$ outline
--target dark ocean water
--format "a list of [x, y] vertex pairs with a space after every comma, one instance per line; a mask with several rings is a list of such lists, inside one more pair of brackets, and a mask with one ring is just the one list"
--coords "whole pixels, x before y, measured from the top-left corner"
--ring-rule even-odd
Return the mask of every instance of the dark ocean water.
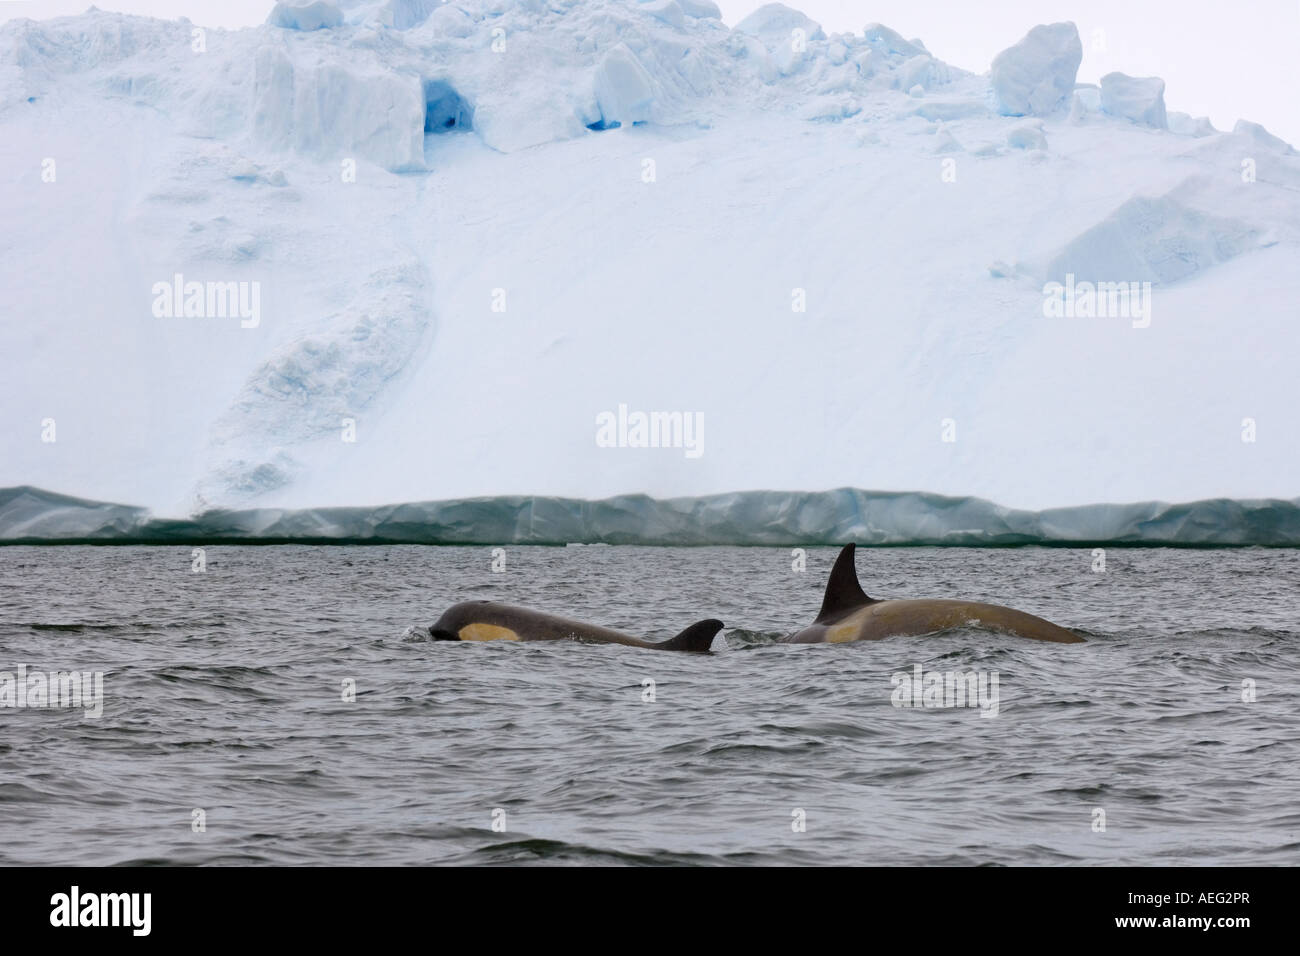
[[[493, 573], [489, 547], [209, 547], [203, 573], [193, 573], [189, 547], [0, 547], [0, 669], [104, 671], [102, 717], [71, 709], [0, 707], [0, 864], [840, 863], [1053, 864], [1298, 864], [1300, 856], [1300, 551], [1110, 549], [1104, 573], [1094, 573], [1089, 550], [892, 549], [858, 552], [863, 587], [874, 597], [959, 597], [1010, 604], [1080, 631], [1087, 645], [1049, 645], [971, 630], [853, 645], [785, 646], [771, 641], [814, 618], [835, 549], [810, 549], [806, 574], [793, 572], [788, 548], [508, 547], [505, 572]], [[522, 604], [659, 639], [709, 615], [728, 623], [710, 656], [595, 645], [431, 642], [421, 632], [452, 602], [480, 597]], [[972, 708], [896, 708], [891, 675], [922, 669], [998, 675], [997, 716]], [[344, 681], [356, 681], [355, 701], [343, 701]], [[1253, 681], [1255, 700], [1243, 702], [1243, 682]]]

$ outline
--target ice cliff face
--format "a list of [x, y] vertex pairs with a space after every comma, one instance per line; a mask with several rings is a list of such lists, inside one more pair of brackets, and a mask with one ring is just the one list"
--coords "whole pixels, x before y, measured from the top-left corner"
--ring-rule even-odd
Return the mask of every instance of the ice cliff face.
[[[1290, 146], [1246, 120], [1227, 133], [1166, 107], [1162, 81], [1110, 73], [1098, 87], [1077, 84], [1080, 39], [1068, 22], [1034, 27], [979, 74], [957, 68], [880, 23], [837, 35], [783, 4], [770, 4], [729, 29], [710, 0], [370, 0], [348, 3], [280, 1], [260, 28], [230, 32], [103, 12], [0, 27], [0, 156], [17, 174], [0, 189], [7, 223], [0, 277], [11, 294], [0, 328], [0, 484], [40, 486], [176, 511], [533, 494], [591, 499], [640, 490], [664, 497], [763, 488], [908, 487], [1033, 507], [1101, 501], [1287, 496], [1300, 472], [1294, 305], [1300, 295], [1300, 160]], [[673, 448], [603, 447], [595, 438], [597, 417], [622, 407], [699, 415], [706, 443], [695, 458]]]
[[1036, 512], [1006, 508], [980, 499], [842, 489], [817, 493], [755, 492], [661, 500], [635, 494], [593, 501], [548, 497], [514, 496], [356, 508], [214, 510], [184, 520], [155, 517], [142, 509], [87, 500], [21, 487], [0, 490], [0, 543], [68, 543], [214, 544], [246, 542], [476, 544], [584, 544], [806, 546], [853, 541], [866, 546], [1156, 545], [1165, 546], [1300, 546], [1300, 500], [1209, 500], [1177, 505], [1153, 502], [1054, 509]]

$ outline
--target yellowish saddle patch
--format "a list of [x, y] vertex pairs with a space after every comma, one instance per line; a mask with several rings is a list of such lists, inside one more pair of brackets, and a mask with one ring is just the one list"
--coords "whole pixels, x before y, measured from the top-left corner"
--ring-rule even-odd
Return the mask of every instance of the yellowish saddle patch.
[[832, 627], [827, 630], [826, 643], [837, 643], [850, 642], [854, 641], [858, 633], [858, 624], [856, 620], [852, 620]]
[[520, 640], [519, 635], [510, 628], [481, 622], [474, 622], [460, 629], [458, 633], [460, 640], [467, 641]]

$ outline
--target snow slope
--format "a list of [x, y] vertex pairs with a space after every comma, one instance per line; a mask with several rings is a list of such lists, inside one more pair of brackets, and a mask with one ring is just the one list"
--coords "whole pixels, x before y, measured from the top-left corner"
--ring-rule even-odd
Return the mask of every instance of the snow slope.
[[[1300, 466], [1295, 319], [1300, 293], [1300, 156], [1254, 123], [1224, 133], [1165, 112], [1160, 82], [1119, 76], [1073, 91], [1071, 26], [1014, 39], [990, 75], [961, 71], [882, 25], [830, 36], [798, 12], [775, 4], [729, 30], [706, 0], [462, 0], [442, 5], [406, 0], [329, 4], [278, 4], [267, 26], [231, 32], [100, 12], [0, 28], [0, 208], [11, 227], [0, 241], [0, 485], [29, 485], [181, 515], [211, 508], [303, 508], [491, 496], [713, 495], [747, 489], [890, 488], [986, 498], [1023, 509], [1122, 501], [1294, 497]], [[704, 451], [598, 446], [596, 416], [623, 406], [700, 415]], [[158, 317], [154, 287], [180, 274], [186, 281], [257, 284], [261, 310], [254, 328], [233, 317]], [[1044, 286], [1079, 281], [1152, 283], [1149, 326], [1121, 317], [1046, 317]]]

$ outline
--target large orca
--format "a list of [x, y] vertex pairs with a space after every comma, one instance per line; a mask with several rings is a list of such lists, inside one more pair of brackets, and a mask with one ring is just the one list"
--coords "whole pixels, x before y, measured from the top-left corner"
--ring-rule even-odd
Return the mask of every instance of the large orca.
[[519, 607], [488, 601], [462, 602], [449, 608], [428, 631], [435, 640], [482, 641], [506, 640], [527, 641], [574, 640], [616, 644], [651, 649], [697, 652], [709, 652], [715, 636], [724, 625], [717, 619], [706, 619], [693, 624], [671, 639], [657, 642], [640, 639], [609, 629]]
[[820, 613], [812, 624], [783, 639], [783, 643], [834, 643], [881, 639], [889, 636], [920, 635], [957, 627], [969, 626], [1003, 632], [1030, 639], [1060, 643], [1084, 643], [1083, 639], [1069, 631], [1039, 617], [1006, 607], [982, 603], [945, 599], [878, 600], [868, 597], [859, 584], [854, 563], [855, 546], [849, 543], [841, 551], [831, 572]]

